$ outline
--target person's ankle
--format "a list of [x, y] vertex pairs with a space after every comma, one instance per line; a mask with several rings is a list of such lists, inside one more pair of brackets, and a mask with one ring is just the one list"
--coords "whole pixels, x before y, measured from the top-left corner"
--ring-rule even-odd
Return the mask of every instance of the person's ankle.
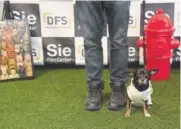
[[110, 99], [108, 103], [108, 109], [110, 110], [117, 111], [123, 109], [123, 108], [125, 105], [125, 99], [126, 101], [125, 96], [126, 98], [125, 94], [126, 90], [125, 91], [125, 86], [121, 85], [121, 83], [118, 85], [113, 84], [115, 83], [111, 83], [111, 85], [110, 85], [112, 90], [111, 93]]
[[[102, 92], [104, 87], [102, 83], [92, 83], [92, 84], [91, 86], [90, 84], [89, 87], [88, 96], [87, 98], [86, 107], [85, 109], [89, 111], [95, 111], [101, 109], [103, 99], [103, 95]], [[93, 85], [93, 84], [97, 84], [95, 85]]]

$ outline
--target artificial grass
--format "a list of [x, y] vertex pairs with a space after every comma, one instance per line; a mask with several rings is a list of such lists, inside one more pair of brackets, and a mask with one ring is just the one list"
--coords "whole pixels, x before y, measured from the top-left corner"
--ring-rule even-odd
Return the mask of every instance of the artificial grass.
[[107, 108], [107, 101], [109, 97], [109, 73], [106, 69], [104, 73], [105, 85], [105, 99], [104, 104], [102, 110], [95, 112], [88, 112], [84, 110], [84, 103], [86, 95], [87, 95], [86, 78], [84, 69], [56, 69], [52, 70], [36, 70], [37, 75], [38, 75], [36, 79], [28, 81], [17, 81], [0, 83], [0, 129], [179, 129], [180, 127], [180, 70], [178, 69], [172, 71], [171, 79], [167, 81], [161, 82], [153, 82], [154, 93], [153, 94], [153, 105], [151, 109], [152, 118], [146, 118], [144, 117], [142, 109], [132, 109], [132, 116], [129, 118], [124, 118], [124, 114], [125, 110], [116, 112], [110, 111]]

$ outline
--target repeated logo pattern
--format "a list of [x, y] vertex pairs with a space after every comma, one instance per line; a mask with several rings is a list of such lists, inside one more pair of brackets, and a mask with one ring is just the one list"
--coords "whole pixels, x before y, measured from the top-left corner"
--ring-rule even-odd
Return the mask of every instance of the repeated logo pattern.
[[74, 38], [65, 38], [67, 37], [59, 38], [61, 37], [56, 38], [52, 37], [54, 38], [48, 37], [43, 37], [43, 41], [42, 39], [43, 44], [43, 48], [45, 60], [46, 63], [53, 64], [74, 64], [75, 61]]
[[40, 11], [41, 19], [42, 27], [41, 25], [42, 31], [42, 37], [74, 37], [74, 16], [73, 3], [71, 2], [41, 2], [40, 5]]
[[11, 6], [12, 11], [15, 19], [27, 19], [28, 21], [30, 33], [31, 37], [41, 37], [41, 25], [40, 14], [39, 5], [37, 4], [28, 4], [12, 3]]
[[[42, 2], [37, 2], [38, 0], [34, 2], [27, 2], [21, 3], [17, 2], [11, 3], [11, 8], [12, 8], [15, 19], [27, 19], [29, 24], [29, 28], [31, 37], [32, 53], [34, 62], [35, 65], [54, 64], [66, 64], [85, 65], [84, 50], [83, 46], [84, 44], [83, 33], [77, 14], [75, 2], [71, 1]], [[139, 1], [135, 1], [131, 2], [130, 10], [130, 14], [128, 34], [129, 63], [139, 62], [139, 49], [136, 44], [137, 38], [142, 35], [143, 27], [147, 22], [150, 17], [155, 14], [156, 10], [159, 8], [163, 8], [166, 14], [170, 17], [174, 24], [176, 28], [175, 36], [180, 39], [180, 23], [179, 18], [180, 12], [176, 5], [174, 1], [163, 0], [162, 2], [158, 2], [158, 0], [148, 0], [148, 2], [146, 5], [145, 20], [145, 24], [142, 23], [142, 5]], [[106, 23], [106, 17], [105, 20], [104, 29], [102, 41], [104, 60], [104, 64], [107, 65], [109, 61], [109, 54], [110, 44], [107, 24]], [[173, 62], [177, 62], [180, 61], [180, 48], [174, 50], [174, 55]]]

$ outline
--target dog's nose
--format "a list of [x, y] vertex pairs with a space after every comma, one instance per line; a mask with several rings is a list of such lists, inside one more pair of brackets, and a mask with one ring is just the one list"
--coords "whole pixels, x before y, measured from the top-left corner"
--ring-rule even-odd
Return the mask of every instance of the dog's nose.
[[142, 83], [144, 80], [145, 79], [141, 79]]

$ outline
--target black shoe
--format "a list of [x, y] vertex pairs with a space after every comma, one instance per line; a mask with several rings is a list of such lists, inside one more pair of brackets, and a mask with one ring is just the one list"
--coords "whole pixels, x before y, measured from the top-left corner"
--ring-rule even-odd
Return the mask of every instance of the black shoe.
[[101, 103], [103, 99], [102, 98], [103, 94], [102, 96], [102, 90], [99, 86], [99, 88], [94, 87], [93, 89], [92, 86], [89, 90], [89, 93], [86, 104], [86, 110], [90, 111], [94, 111], [102, 109], [101, 108]]
[[125, 99], [126, 95], [125, 97], [126, 93], [126, 87], [124, 85], [120, 86], [121, 85], [117, 86], [112, 85], [111, 88], [112, 90], [110, 99], [108, 103], [108, 108], [109, 110], [118, 111], [122, 109], [125, 105], [125, 103], [126, 97]]

